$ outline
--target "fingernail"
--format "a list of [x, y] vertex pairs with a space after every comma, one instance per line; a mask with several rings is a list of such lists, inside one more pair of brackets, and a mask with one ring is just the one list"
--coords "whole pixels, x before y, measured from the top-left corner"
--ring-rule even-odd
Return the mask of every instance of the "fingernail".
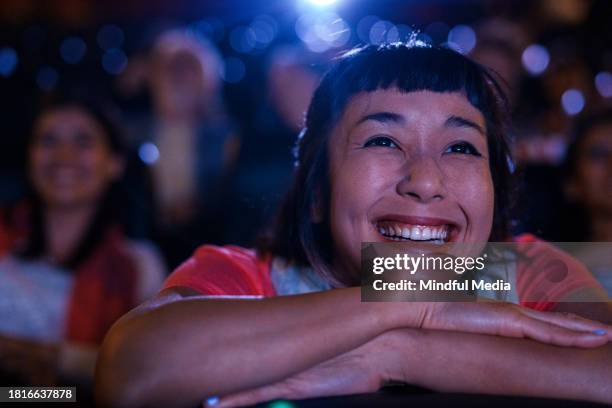
[[594, 334], [601, 336], [606, 335], [607, 333], [607, 331], [603, 329], [597, 329], [593, 331], [593, 335]]
[[215, 406], [217, 405], [219, 401], [219, 397], [211, 397], [206, 400], [206, 406]]

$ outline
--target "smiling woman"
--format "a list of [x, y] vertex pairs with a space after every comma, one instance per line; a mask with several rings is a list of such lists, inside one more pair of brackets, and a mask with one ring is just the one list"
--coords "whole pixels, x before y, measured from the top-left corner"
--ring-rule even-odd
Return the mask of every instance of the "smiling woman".
[[155, 249], [147, 243], [127, 240], [122, 231], [116, 209], [120, 202], [117, 197], [117, 184], [123, 172], [124, 154], [118, 129], [98, 108], [81, 100], [54, 103], [41, 111], [34, 122], [33, 131], [29, 138], [27, 167], [30, 185], [29, 197], [22, 206], [22, 236], [12, 242], [11, 253], [0, 259], [0, 336], [0, 371], [15, 383], [34, 385], [52, 385], [64, 380], [86, 384], [91, 383], [97, 350], [106, 332], [115, 320], [158, 290], [164, 273], [163, 265]]
[[[612, 328], [600, 322], [498, 302], [448, 303], [361, 303], [359, 283], [360, 248], [362, 242], [419, 241], [419, 245], [434, 245], [444, 241], [475, 243], [508, 239], [508, 210], [511, 190], [509, 149], [504, 134], [504, 98], [494, 77], [485, 68], [451, 50], [399, 43], [356, 49], [339, 59], [323, 79], [313, 96], [297, 146], [295, 179], [273, 227], [256, 251], [235, 247], [203, 246], [168, 278], [160, 295], [123, 317], [107, 336], [97, 368], [97, 397], [101, 405], [138, 406], [157, 404], [190, 406], [212, 396], [209, 405], [234, 406], [278, 398], [290, 399], [372, 392], [390, 381], [416, 384], [437, 390], [573, 398], [610, 402]], [[578, 267], [569, 272], [563, 295], [575, 289], [601, 290], [585, 270]], [[553, 302], [539, 309], [553, 309]]]

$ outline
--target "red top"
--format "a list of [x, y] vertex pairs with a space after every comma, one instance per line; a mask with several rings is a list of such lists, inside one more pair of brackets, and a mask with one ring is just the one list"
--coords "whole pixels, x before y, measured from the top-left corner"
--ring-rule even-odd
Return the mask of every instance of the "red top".
[[[204, 245], [197, 249], [193, 256], [176, 269], [165, 281], [163, 289], [174, 287], [188, 287], [204, 295], [229, 296], [249, 296], [268, 297], [277, 296], [270, 274], [271, 256], [257, 257], [256, 251], [235, 246], [220, 247], [209, 245]], [[592, 288], [604, 290], [601, 286], [591, 275], [583, 264], [549, 244], [530, 235], [524, 235], [517, 238], [519, 250], [524, 247], [530, 257], [528, 262], [518, 262], [516, 289], [521, 304], [536, 310], [551, 310], [555, 304], [568, 294], [578, 289]], [[523, 243], [530, 243], [530, 246], [522, 246]]]

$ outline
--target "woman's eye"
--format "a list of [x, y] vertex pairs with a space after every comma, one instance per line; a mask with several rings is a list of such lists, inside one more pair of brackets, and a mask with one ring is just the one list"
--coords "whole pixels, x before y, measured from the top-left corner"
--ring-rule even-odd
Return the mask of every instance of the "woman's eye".
[[369, 147], [373, 146], [380, 147], [386, 147], [395, 148], [399, 147], [397, 145], [391, 138], [382, 136], [378, 136], [371, 139], [367, 141], [364, 145], [364, 147]]
[[466, 154], [473, 155], [478, 157], [482, 156], [478, 150], [471, 144], [467, 142], [460, 142], [452, 145], [447, 149], [445, 153], [453, 153]]
[[54, 147], [58, 142], [58, 138], [55, 134], [51, 133], [46, 133], [42, 135], [41, 135], [36, 142], [39, 146], [44, 147]]
[[91, 148], [95, 146], [95, 138], [91, 135], [87, 133], [78, 133], [75, 139], [75, 143], [79, 148], [86, 149]]

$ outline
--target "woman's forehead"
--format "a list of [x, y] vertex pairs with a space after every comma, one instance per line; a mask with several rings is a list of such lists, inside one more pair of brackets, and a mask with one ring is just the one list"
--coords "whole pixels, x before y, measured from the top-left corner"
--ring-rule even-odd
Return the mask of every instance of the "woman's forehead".
[[71, 132], [77, 129], [81, 130], [86, 129], [90, 129], [97, 133], [103, 133], [102, 128], [94, 117], [85, 110], [77, 106], [67, 106], [51, 110], [46, 112], [39, 117], [36, 127], [37, 130], [52, 131], [60, 133], [67, 132]]
[[[428, 113], [428, 116], [434, 115], [451, 115], [459, 113], [484, 126], [484, 118], [481, 112], [471, 104], [463, 93], [457, 92], [440, 92], [426, 91], [402, 92], [396, 89], [380, 89], [372, 92], [362, 92], [352, 97], [347, 104], [344, 117], [348, 116], [352, 119], [379, 111], [395, 112], [407, 118], [416, 114]], [[431, 117], [432, 121], [437, 117]]]
[[485, 119], [481, 112], [471, 104], [463, 93], [457, 92], [442, 92], [425, 91], [405, 92], [395, 89], [380, 90], [358, 93], [349, 100], [339, 121], [338, 125], [346, 130], [350, 129], [373, 115], [385, 115], [389, 119], [393, 119], [398, 125], [425, 124], [430, 126], [443, 125], [451, 117], [456, 117], [464, 119], [477, 125], [482, 129], [486, 129]]

